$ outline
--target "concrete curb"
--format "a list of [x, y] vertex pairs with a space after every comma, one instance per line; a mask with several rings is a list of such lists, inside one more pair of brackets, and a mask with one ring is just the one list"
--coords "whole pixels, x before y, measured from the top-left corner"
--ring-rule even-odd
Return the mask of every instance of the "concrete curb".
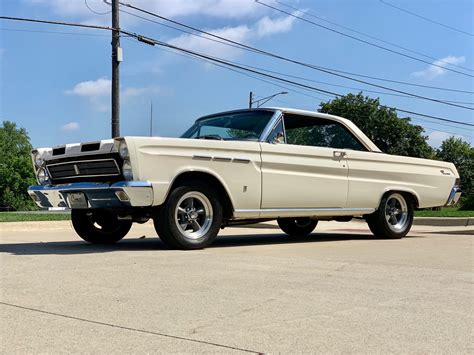
[[414, 225], [420, 225], [443, 226], [459, 226], [466, 227], [474, 224], [474, 217], [460, 217], [462, 218], [454, 217], [414, 217]]

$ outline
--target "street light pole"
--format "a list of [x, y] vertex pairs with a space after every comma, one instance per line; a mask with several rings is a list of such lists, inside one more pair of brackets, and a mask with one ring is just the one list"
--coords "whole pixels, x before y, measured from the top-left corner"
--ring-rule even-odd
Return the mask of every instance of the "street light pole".
[[289, 93], [287, 92], [280, 92], [254, 101], [253, 98], [253, 94], [251, 91], [250, 94], [249, 108], [252, 108], [253, 104], [256, 104], [257, 109], [259, 107], [273, 98], [279, 95], [284, 95]]
[[120, 47], [119, 16], [119, 0], [112, 0], [112, 70], [112, 74], [111, 111], [112, 116], [111, 120], [112, 132], [112, 138], [119, 137], [120, 135], [120, 91], [119, 68], [120, 63], [122, 60], [122, 48]]

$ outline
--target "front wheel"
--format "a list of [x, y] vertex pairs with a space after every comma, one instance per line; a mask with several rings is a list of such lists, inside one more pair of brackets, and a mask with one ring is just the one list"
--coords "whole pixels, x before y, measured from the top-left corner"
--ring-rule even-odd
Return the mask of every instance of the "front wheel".
[[160, 239], [169, 247], [181, 249], [198, 249], [206, 247], [212, 243], [217, 236], [222, 223], [223, 211], [218, 196], [215, 191], [204, 184], [199, 182], [190, 182], [185, 185], [179, 186], [172, 191], [167, 201], [159, 210], [154, 219], [154, 225]]
[[278, 218], [277, 222], [282, 231], [291, 236], [306, 236], [312, 233], [315, 228], [316, 228], [318, 221], [307, 217], [300, 217], [298, 218]]
[[77, 234], [84, 240], [90, 243], [97, 244], [109, 244], [114, 243], [122, 239], [129, 231], [132, 225], [131, 221], [118, 220], [116, 213], [109, 211], [94, 211], [73, 209], [71, 212], [71, 217], [73, 226]]
[[383, 198], [377, 211], [366, 217], [367, 222], [370, 229], [376, 238], [385, 239], [400, 239], [407, 235], [411, 228], [414, 216], [414, 208], [412, 200], [407, 196], [400, 193], [394, 192], [388, 194]]

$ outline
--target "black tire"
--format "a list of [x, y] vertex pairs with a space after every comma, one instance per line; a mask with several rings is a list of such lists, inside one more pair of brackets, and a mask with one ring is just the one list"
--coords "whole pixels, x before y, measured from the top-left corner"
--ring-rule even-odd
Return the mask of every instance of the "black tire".
[[414, 212], [414, 206], [412, 198], [405, 194], [396, 192], [392, 192], [385, 195], [382, 199], [378, 210], [372, 214], [367, 216], [366, 220], [370, 229], [375, 237], [379, 239], [400, 239], [407, 235], [411, 228], [413, 222]]
[[284, 232], [290, 236], [306, 236], [312, 233], [316, 227], [319, 221], [305, 217], [299, 217], [297, 218], [281, 218], [277, 219], [277, 223], [282, 230]]
[[222, 224], [223, 210], [217, 193], [211, 188], [200, 182], [188, 182], [172, 190], [165, 204], [158, 209], [155, 214], [154, 221], [155, 230], [160, 238], [168, 247], [173, 248], [187, 250], [204, 248], [210, 245], [216, 238]]
[[71, 212], [71, 217], [73, 226], [77, 234], [84, 240], [90, 243], [97, 244], [111, 244], [119, 241], [128, 233], [132, 225], [131, 221], [118, 220], [116, 214], [110, 211], [99, 211], [81, 210], [73, 209]]

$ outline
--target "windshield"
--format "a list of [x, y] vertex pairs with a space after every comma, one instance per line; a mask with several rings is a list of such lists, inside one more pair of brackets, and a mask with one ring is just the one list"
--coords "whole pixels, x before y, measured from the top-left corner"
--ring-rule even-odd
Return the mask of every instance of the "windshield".
[[233, 113], [218, 115], [198, 121], [182, 135], [182, 138], [209, 139], [228, 140], [258, 140], [274, 113], [271, 111], [249, 111], [245, 112]]

